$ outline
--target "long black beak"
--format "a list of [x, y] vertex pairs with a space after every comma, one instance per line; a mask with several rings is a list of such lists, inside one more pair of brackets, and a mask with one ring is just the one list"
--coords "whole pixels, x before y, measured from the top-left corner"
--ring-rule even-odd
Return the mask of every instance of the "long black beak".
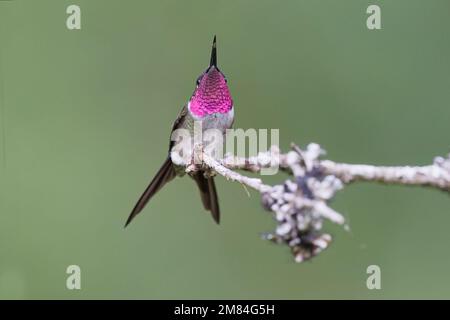
[[210, 67], [212, 66], [217, 67], [217, 60], [216, 43], [216, 36], [214, 36], [212, 47], [211, 53], [210, 66]]

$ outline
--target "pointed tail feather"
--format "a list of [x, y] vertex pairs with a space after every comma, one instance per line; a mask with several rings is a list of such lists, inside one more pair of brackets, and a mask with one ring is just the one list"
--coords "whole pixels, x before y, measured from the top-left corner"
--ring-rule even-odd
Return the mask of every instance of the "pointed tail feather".
[[170, 157], [168, 157], [151, 182], [139, 199], [134, 208], [130, 214], [126, 222], [125, 227], [131, 222], [136, 215], [138, 215], [148, 202], [165, 184], [173, 179], [176, 175], [175, 170], [172, 164]]
[[211, 212], [213, 218], [218, 225], [220, 222], [220, 212], [217, 193], [213, 177], [205, 178], [202, 172], [197, 172], [193, 177], [196, 182], [199, 189], [203, 205], [205, 209]]
[[208, 179], [208, 184], [211, 197], [211, 212], [213, 217], [217, 224], [221, 223], [220, 222], [220, 211], [219, 206], [217, 193], [214, 180], [212, 177]]

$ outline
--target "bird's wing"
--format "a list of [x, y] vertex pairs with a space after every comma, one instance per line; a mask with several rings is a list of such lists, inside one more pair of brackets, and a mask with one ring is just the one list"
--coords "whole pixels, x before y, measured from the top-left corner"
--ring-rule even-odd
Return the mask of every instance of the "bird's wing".
[[[163, 164], [144, 192], [139, 199], [129, 216], [126, 222], [125, 227], [133, 220], [135, 216], [139, 214], [151, 198], [168, 182], [175, 178], [176, 174], [175, 170], [172, 163], [170, 156], [170, 150], [173, 144], [173, 141], [170, 141], [169, 150], [169, 154], [167, 158]], [[172, 127], [172, 132], [179, 127], [182, 122], [188, 111], [187, 107], [183, 107], [181, 110]]]
[[[188, 115], [188, 108], [185, 106], [183, 106], [172, 126], [171, 134], [172, 136], [173, 131], [179, 128], [182, 123], [187, 115]], [[169, 153], [173, 146], [174, 142], [171, 138], [170, 140], [169, 147]]]
[[170, 157], [168, 157], [163, 164], [144, 192], [139, 199], [129, 216], [126, 222], [125, 227], [133, 220], [135, 216], [139, 214], [151, 198], [168, 182], [175, 178], [176, 174], [171, 161]]

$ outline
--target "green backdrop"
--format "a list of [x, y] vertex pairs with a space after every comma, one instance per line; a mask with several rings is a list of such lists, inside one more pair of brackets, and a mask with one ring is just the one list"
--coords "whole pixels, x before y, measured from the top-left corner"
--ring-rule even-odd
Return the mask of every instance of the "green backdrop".
[[[335, 237], [331, 247], [310, 262], [296, 265], [287, 249], [259, 239], [261, 232], [273, 230], [272, 217], [262, 209], [256, 192], [249, 199], [241, 185], [217, 179], [223, 217], [221, 226], [217, 226], [202, 208], [194, 182], [184, 178], [168, 185], [126, 230], [122, 227], [133, 205], [165, 157], [171, 123], [192, 92], [196, 78], [207, 67], [212, 36], [218, 34], [219, 65], [228, 78], [235, 104], [236, 128], [280, 128], [281, 147], [286, 150], [292, 140], [302, 145], [312, 141], [322, 144], [332, 160], [357, 163], [390, 164], [430, 164], [433, 157], [450, 151], [450, 69], [448, 31], [450, 4], [447, 0], [347, 1], [275, 1], [271, 0], [229, 1], [12, 0], [0, 2], [0, 116], [1, 134], [0, 263], [0, 298], [262, 298], [450, 298], [450, 232], [450, 196], [436, 190], [361, 183], [349, 187], [339, 194], [332, 206], [346, 215], [352, 231], [328, 224], [324, 228]], [[66, 27], [66, 7], [72, 3], [81, 6], [82, 30], [69, 31]], [[366, 26], [368, 4], [379, 4], [382, 11], [382, 30], [369, 31]], [[66, 267], [72, 264], [81, 266], [82, 290], [66, 290]], [[366, 289], [366, 267], [372, 264], [381, 266], [382, 290]], [[266, 179], [271, 183], [284, 180], [283, 175]]]

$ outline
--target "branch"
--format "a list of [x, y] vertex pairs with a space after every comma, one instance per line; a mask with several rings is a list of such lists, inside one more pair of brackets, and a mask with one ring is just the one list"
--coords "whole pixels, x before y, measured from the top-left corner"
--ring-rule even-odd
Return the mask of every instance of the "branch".
[[321, 162], [322, 167], [326, 173], [335, 175], [347, 184], [356, 181], [371, 181], [382, 182], [388, 184], [393, 184], [410, 185], [435, 187], [444, 191], [450, 192], [450, 172], [449, 159], [445, 159], [441, 157], [436, 157], [433, 165], [421, 166], [394, 166], [390, 167], [386, 166], [381, 166], [346, 164], [337, 163], [327, 160]]
[[[321, 232], [323, 221], [328, 220], [340, 225], [345, 223], [344, 217], [328, 205], [338, 191], [343, 189], [344, 185], [359, 181], [378, 182], [389, 184], [427, 186], [450, 192], [450, 153], [446, 158], [436, 157], [431, 165], [421, 166], [380, 166], [338, 163], [320, 158], [326, 153], [318, 144], [310, 143], [304, 151], [296, 145], [291, 146], [292, 150], [284, 154], [280, 153], [279, 147], [273, 146], [269, 151], [260, 153], [256, 156], [246, 158], [227, 155], [222, 160], [217, 160], [202, 152], [202, 166], [192, 165], [188, 166], [186, 172], [191, 173], [200, 169], [221, 175], [229, 180], [241, 183], [261, 193], [263, 207], [272, 212], [277, 223], [275, 231], [264, 236], [268, 240], [289, 246], [297, 263], [311, 258], [327, 248], [331, 240], [331, 236]], [[270, 168], [275, 169], [279, 168], [293, 176], [282, 184], [271, 186], [263, 183], [261, 179], [248, 177], [235, 171], [240, 170], [263, 174]]]

